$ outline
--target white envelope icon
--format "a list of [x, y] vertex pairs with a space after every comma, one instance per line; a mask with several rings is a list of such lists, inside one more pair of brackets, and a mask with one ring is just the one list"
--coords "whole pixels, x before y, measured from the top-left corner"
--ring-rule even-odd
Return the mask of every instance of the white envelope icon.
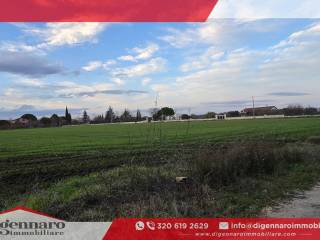
[[227, 222], [220, 222], [219, 225], [219, 229], [222, 230], [228, 230], [229, 228], [229, 223]]

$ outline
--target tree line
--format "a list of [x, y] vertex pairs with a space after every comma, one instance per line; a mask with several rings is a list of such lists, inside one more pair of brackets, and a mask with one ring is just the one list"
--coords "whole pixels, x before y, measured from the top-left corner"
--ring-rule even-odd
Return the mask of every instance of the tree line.
[[153, 112], [152, 117], [147, 116], [143, 116], [139, 109], [133, 114], [126, 108], [121, 115], [117, 115], [111, 106], [110, 106], [104, 114], [98, 115], [92, 118], [92, 120], [87, 111], [88, 110], [84, 110], [81, 118], [73, 119], [71, 114], [68, 109], [68, 107], [66, 107], [64, 116], [59, 116], [56, 114], [54, 114], [50, 117], [43, 117], [39, 119], [34, 115], [29, 113], [23, 115], [19, 118], [15, 120], [7, 121], [9, 120], [0, 120], [0, 129], [32, 128], [37, 127], [60, 127], [66, 125], [91, 124], [111, 123], [130, 122], [153, 121], [164, 120], [169, 116], [173, 116], [176, 112], [171, 108], [165, 107], [157, 110]]
[[[0, 129], [43, 127], [60, 127], [66, 125], [91, 124], [113, 123], [128, 122], [155, 121], [159, 121], [174, 118], [175, 110], [169, 107], [164, 107], [160, 109], [155, 108], [150, 110], [150, 116], [143, 116], [139, 108], [134, 114], [127, 109], [126, 109], [118, 116], [110, 105], [105, 113], [91, 118], [86, 110], [84, 110], [81, 118], [73, 119], [68, 107], [66, 107], [64, 116], [59, 116], [55, 113], [50, 117], [43, 117], [39, 119], [34, 115], [29, 113], [23, 115], [18, 119], [9, 121], [7, 120], [0, 120]], [[278, 109], [272, 112], [272, 114], [282, 114], [286, 116], [320, 115], [320, 109], [311, 106], [305, 107], [301, 105], [290, 105], [287, 107], [282, 109]], [[217, 113], [213, 112], [208, 112], [205, 114], [181, 114], [178, 118], [183, 120], [190, 119], [208, 119], [216, 117]], [[228, 117], [241, 117], [241, 112], [237, 111], [231, 111], [223, 113]]]
[[143, 118], [141, 113], [139, 109], [136, 111], [135, 115], [134, 115], [127, 109], [126, 108], [122, 114], [118, 116], [114, 111], [112, 107], [110, 106], [106, 112], [105, 114], [102, 114], [95, 117], [91, 120], [86, 110], [83, 112], [82, 121], [84, 123], [90, 123], [94, 124], [103, 123], [110, 123], [129, 122], [139, 122], [145, 120], [145, 118]]
[[[305, 107], [301, 105], [297, 104], [298, 105], [290, 105], [284, 108], [266, 112], [260, 111], [256, 111], [255, 114], [256, 116], [263, 115], [275, 115], [294, 116], [301, 116], [306, 115], [310, 116], [315, 115], [320, 115], [320, 110], [319, 108], [311, 107], [312, 106]], [[237, 117], [241, 117], [242, 115], [240, 111], [229, 111], [227, 112], [219, 113], [213, 112], [209, 112], [205, 114], [198, 114], [200, 115], [192, 114], [182, 114], [180, 118], [183, 120], [190, 119], [209, 119], [214, 118], [219, 114], [225, 114], [227, 118]]]

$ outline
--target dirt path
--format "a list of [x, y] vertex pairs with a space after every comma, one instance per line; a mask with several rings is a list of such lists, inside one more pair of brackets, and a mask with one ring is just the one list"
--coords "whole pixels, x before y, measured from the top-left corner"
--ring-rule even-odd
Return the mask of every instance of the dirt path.
[[287, 218], [285, 217], [292, 218], [290, 217], [297, 218], [316, 218], [320, 217], [320, 183], [312, 189], [303, 193], [297, 195], [294, 199], [289, 202], [282, 203], [275, 207], [268, 209], [264, 210], [263, 216], [268, 217], [280, 218], [282, 217]]

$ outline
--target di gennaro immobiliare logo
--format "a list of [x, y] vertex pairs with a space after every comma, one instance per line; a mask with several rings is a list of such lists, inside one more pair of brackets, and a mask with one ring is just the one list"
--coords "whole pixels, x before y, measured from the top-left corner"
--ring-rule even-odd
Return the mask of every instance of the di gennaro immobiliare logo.
[[0, 222], [0, 235], [3, 236], [9, 236], [7, 237], [14, 236], [60, 236], [64, 235], [64, 230], [66, 226], [67, 225], [63, 222], [49, 221], [40, 222], [28, 221], [12, 221], [8, 219]]
[[41, 238], [49, 239], [55, 237], [61, 237], [65, 236], [65, 232], [67, 228], [66, 222], [32, 210], [21, 207], [10, 210], [0, 215], [0, 239], [37, 239]]

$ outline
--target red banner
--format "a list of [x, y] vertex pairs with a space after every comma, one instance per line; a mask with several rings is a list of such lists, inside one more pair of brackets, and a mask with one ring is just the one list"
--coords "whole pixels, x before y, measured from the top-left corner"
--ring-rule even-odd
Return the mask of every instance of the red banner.
[[320, 240], [320, 219], [119, 219], [114, 221], [104, 238], [106, 240], [134, 240], [151, 239], [155, 240], [198, 239], [213, 239], [256, 240], [289, 239], [288, 240]]
[[206, 21], [218, 0], [0, 0], [1, 5], [0, 10], [0, 21], [3, 22], [201, 22]]
[[[84, 236], [90, 236], [90, 239], [119, 240], [143, 240], [147, 239], [158, 240], [176, 240], [183, 239], [190, 240], [199, 239], [258, 240], [270, 240], [274, 239], [295, 240], [316, 240], [320, 239], [320, 218], [284, 218], [280, 219], [270, 218], [260, 218], [250, 219], [246, 218], [230, 219], [212, 219], [208, 218], [198, 219], [187, 218], [173, 219], [117, 219], [111, 223], [109, 222], [100, 223], [94, 222], [83, 222], [79, 223], [73, 222], [68, 222], [51, 217], [48, 215], [23, 207], [19, 207], [0, 213], [0, 239], [11, 239], [12, 236], [17, 236], [17, 240], [22, 239], [24, 240], [31, 239], [38, 235], [38, 239], [54, 234], [59, 234], [60, 237], [53, 236], [49, 239], [61, 239], [61, 234], [66, 239], [88, 239]], [[26, 223], [31, 223], [36, 226], [42, 223], [43, 228], [27, 227]], [[54, 224], [55, 228], [50, 227], [49, 223]]]

